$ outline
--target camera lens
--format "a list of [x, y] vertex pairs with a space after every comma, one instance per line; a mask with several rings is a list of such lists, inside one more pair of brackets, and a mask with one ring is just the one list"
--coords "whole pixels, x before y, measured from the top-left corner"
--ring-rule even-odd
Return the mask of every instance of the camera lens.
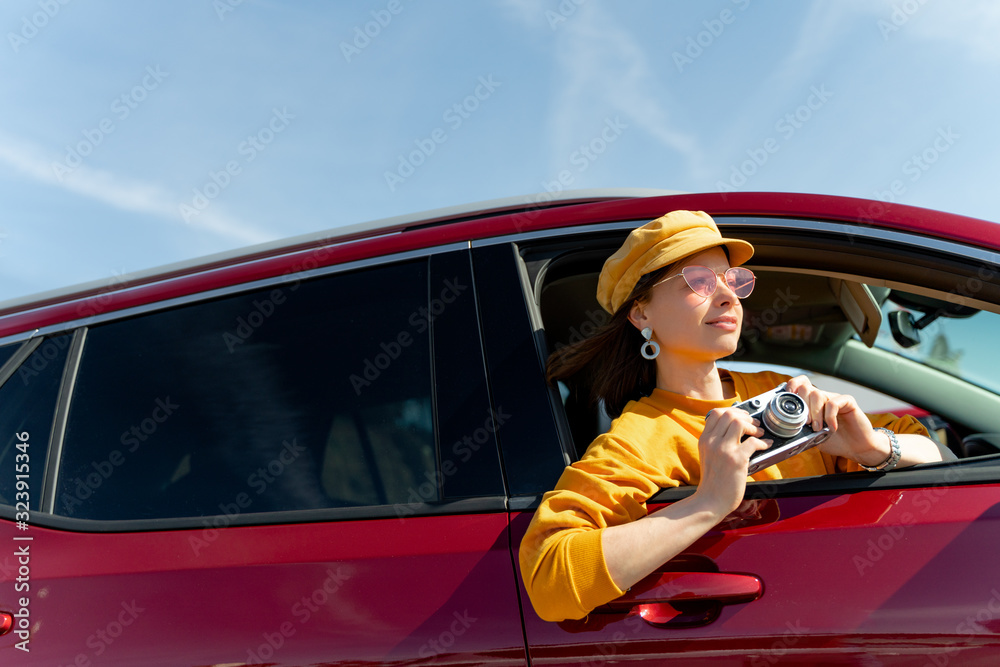
[[763, 412], [763, 419], [765, 423], [765, 427], [778, 437], [789, 438], [797, 435], [808, 420], [808, 411], [804, 399], [791, 392], [781, 392], [774, 396]]

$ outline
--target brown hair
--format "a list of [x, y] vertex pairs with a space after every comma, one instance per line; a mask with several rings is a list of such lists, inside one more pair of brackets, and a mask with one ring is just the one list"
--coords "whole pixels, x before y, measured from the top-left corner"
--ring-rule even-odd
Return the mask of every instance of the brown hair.
[[639, 351], [644, 339], [639, 331], [627, 318], [634, 302], [643, 303], [649, 301], [651, 288], [677, 265], [671, 264], [641, 277], [632, 292], [607, 323], [586, 339], [558, 349], [548, 356], [546, 378], [551, 385], [564, 379], [590, 387], [590, 402], [594, 408], [602, 399], [608, 415], [615, 419], [620, 415], [628, 401], [637, 399], [652, 392], [656, 381], [656, 361], [644, 359]]

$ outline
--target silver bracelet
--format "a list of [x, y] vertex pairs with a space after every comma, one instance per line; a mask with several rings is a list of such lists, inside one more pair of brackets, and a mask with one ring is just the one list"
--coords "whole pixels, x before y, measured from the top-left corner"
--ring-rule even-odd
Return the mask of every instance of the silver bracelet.
[[887, 472], [893, 470], [898, 463], [901, 457], [901, 450], [896, 433], [889, 429], [877, 427], [872, 430], [885, 433], [889, 439], [891, 452], [888, 457], [882, 462], [876, 466], [872, 467], [859, 463], [861, 467], [870, 472], [874, 472], [878, 471]]

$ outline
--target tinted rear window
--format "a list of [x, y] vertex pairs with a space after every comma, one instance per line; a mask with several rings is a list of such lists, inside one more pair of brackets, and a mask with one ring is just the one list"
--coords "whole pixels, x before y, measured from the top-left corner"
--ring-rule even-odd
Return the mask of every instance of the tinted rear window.
[[144, 519], [405, 503], [408, 490], [420, 485], [435, 469], [428, 326], [418, 317], [428, 298], [427, 263], [423, 260], [343, 274], [246, 293], [98, 326], [89, 330], [69, 415], [55, 513], [86, 519]]
[[[0, 389], [0, 494], [0, 504], [14, 506], [17, 501], [28, 498], [30, 510], [39, 510], [42, 494], [42, 483], [58, 393], [61, 383], [66, 358], [72, 335], [62, 335], [45, 339], [18, 368]], [[9, 359], [14, 350], [4, 349], [0, 354]], [[27, 488], [17, 486], [17, 481], [28, 482]], [[20, 344], [8, 347], [18, 348]], [[26, 474], [27, 478], [18, 476]]]

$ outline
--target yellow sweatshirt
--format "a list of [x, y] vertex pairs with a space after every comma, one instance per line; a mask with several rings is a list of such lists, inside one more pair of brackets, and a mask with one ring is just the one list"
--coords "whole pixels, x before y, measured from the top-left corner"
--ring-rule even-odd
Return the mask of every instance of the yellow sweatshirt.
[[[624, 594], [613, 582], [603, 559], [601, 529], [633, 521], [647, 515], [646, 501], [662, 488], [699, 484], [701, 473], [697, 442], [704, 428], [704, 416], [713, 408], [726, 407], [773, 389], [789, 377], [769, 372], [746, 374], [731, 372], [738, 398], [719, 401], [700, 400], [657, 389], [649, 396], [628, 403], [620, 417], [613, 422], [608, 432], [597, 437], [580, 460], [565, 468], [554, 490], [545, 494], [521, 544], [519, 554], [522, 576], [536, 613], [545, 620], [555, 621], [586, 616], [592, 609]], [[862, 470], [858, 464], [845, 458], [834, 457], [813, 448], [754, 474], [749, 482]], [[917, 420], [909, 416], [869, 415], [873, 425], [888, 428], [898, 433], [927, 433]]]

